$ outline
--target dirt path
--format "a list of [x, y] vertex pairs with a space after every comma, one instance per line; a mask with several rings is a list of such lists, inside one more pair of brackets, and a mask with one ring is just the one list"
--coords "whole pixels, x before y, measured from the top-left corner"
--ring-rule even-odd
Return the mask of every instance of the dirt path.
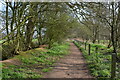
[[70, 45], [71, 46], [70, 49], [71, 54], [65, 57], [59, 61], [55, 63], [55, 66], [53, 66], [53, 70], [52, 71], [47, 73], [44, 77], [45, 78], [92, 78], [92, 77], [89, 72], [86, 66], [87, 66], [81, 52], [79, 50], [72, 42]]

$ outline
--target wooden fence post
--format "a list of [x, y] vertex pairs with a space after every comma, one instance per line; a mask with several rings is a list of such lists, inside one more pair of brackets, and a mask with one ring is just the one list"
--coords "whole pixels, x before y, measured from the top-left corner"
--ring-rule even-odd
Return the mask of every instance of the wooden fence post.
[[95, 52], [97, 53], [98, 51], [98, 47], [96, 46]]
[[90, 54], [91, 50], [91, 45], [89, 43], [88, 49], [88, 53], [90, 56], [91, 52]]
[[86, 51], [86, 47], [87, 43], [85, 41], [85, 49]]
[[116, 74], [116, 53], [112, 53], [112, 57], [111, 66], [111, 77], [112, 79], [115, 78]]

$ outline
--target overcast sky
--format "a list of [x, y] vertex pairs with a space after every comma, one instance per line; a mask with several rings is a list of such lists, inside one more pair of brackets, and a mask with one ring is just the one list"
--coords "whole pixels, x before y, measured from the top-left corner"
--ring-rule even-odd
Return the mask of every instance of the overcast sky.
[[0, 1], [0, 11], [2, 7], [2, 3]]
[[0, 0], [0, 11], [6, 8], [3, 7], [5, 6], [5, 2], [2, 0]]

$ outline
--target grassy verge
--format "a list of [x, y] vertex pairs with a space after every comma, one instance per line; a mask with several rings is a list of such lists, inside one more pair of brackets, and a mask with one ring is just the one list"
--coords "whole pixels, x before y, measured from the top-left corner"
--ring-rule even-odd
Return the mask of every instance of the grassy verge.
[[[92, 75], [95, 77], [102, 78], [110, 78], [111, 74], [111, 53], [109, 53], [113, 50], [111, 49], [113, 48], [109, 49], [105, 46], [97, 44], [91, 44], [91, 53], [92, 54], [88, 55], [88, 44], [87, 47], [86, 51], [84, 48], [85, 48], [84, 43], [75, 41], [76, 42], [74, 42], [77, 47], [82, 51], [83, 55], [85, 58], [88, 64], [88, 66]], [[119, 73], [120, 68], [118, 66], [117, 69], [116, 74], [117, 72], [117, 78], [120, 78], [120, 71]], [[98, 47], [97, 54], [96, 51], [96, 47]], [[118, 63], [117, 65], [119, 65]]]
[[23, 78], [41, 78], [43, 73], [50, 71], [53, 68], [50, 66], [54, 65], [54, 62], [65, 55], [66, 55], [70, 52], [68, 52], [69, 44], [67, 43], [63, 44], [60, 44], [62, 45], [56, 44], [54, 44], [53, 48], [49, 49], [42, 49], [38, 48], [24, 52], [21, 52], [21, 54], [17, 56], [16, 56], [13, 58], [11, 59], [15, 59], [19, 60], [17, 64], [17, 65], [10, 64], [6, 63], [3, 63], [1, 67], [2, 67], [2, 78], [7, 80], [11, 78], [20, 78], [20, 80]]

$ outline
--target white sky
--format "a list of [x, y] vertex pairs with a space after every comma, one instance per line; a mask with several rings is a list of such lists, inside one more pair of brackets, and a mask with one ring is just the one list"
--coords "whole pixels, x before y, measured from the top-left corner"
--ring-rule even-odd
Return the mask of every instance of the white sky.
[[0, 9], [1, 11], [2, 4], [0, 1]]
[[3, 7], [5, 3], [3, 0], [0, 0], [0, 10], [3, 10]]

